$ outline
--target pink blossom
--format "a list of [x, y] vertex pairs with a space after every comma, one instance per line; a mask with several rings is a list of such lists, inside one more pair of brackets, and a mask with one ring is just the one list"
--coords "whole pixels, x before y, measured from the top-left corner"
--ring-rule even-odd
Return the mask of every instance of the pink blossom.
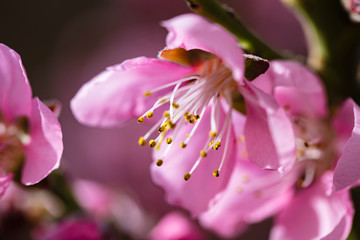
[[[200, 225], [213, 230], [223, 237], [232, 237], [246, 230], [249, 224], [261, 221], [270, 216], [275, 216], [274, 226], [271, 231], [270, 239], [345, 239], [350, 231], [354, 212], [348, 190], [347, 186], [352, 186], [358, 182], [356, 151], [355, 147], [357, 127], [356, 120], [358, 107], [352, 101], [348, 100], [331, 125], [327, 119], [325, 93], [320, 81], [317, 77], [304, 67], [294, 62], [282, 61], [273, 61], [269, 70], [252, 82], [254, 84], [241, 92], [245, 94], [251, 94], [260, 101], [247, 101], [246, 104], [258, 104], [260, 109], [268, 110], [269, 102], [274, 102], [286, 111], [286, 116], [292, 125], [293, 139], [285, 139], [296, 143], [295, 152], [291, 152], [289, 159], [293, 159], [291, 165], [282, 172], [274, 171], [262, 171], [246, 159], [254, 160], [259, 165], [268, 164], [274, 162], [279, 166], [283, 164], [276, 155], [260, 156], [256, 155], [265, 144], [260, 145], [264, 132], [248, 131], [256, 136], [246, 135], [250, 121], [260, 121], [256, 119], [260, 110], [250, 108], [255, 114], [247, 112], [244, 128], [246, 148], [239, 141], [237, 148], [237, 160], [227, 186], [211, 200], [208, 209], [199, 215]], [[275, 134], [282, 130], [281, 126], [268, 123], [269, 118], [262, 122]], [[266, 139], [274, 146], [283, 146], [271, 135]], [[333, 177], [335, 171], [335, 186], [339, 191], [333, 192]], [[241, 154], [241, 149], [248, 154]], [[335, 169], [336, 159], [339, 159]], [[254, 129], [259, 125], [253, 124]], [[252, 148], [259, 148], [255, 152]], [[354, 171], [349, 170], [352, 166]]]
[[4, 177], [17, 171], [22, 165], [21, 176], [21, 182], [26, 185], [35, 184], [47, 176], [50, 172], [59, 167], [60, 160], [63, 148], [61, 128], [56, 117], [47, 106], [46, 106], [37, 98], [31, 98], [32, 92], [23, 66], [20, 57], [16, 52], [4, 45], [0, 44], [0, 137], [0, 151], [1, 161], [0, 174]]
[[[121, 64], [109, 68], [84, 85], [71, 102], [72, 111], [77, 119], [84, 124], [100, 126], [112, 126], [120, 124], [133, 117], [138, 117], [138, 123], [154, 119], [158, 122], [138, 140], [140, 145], [148, 144], [157, 150], [154, 154], [156, 162], [152, 170], [154, 181], [167, 190], [168, 199], [171, 203], [186, 207], [195, 215], [207, 208], [208, 202], [227, 182], [233, 161], [235, 139], [232, 128], [233, 111], [227, 106], [232, 105], [232, 93], [243, 81], [244, 62], [242, 50], [238, 47], [237, 40], [219, 25], [210, 23], [197, 15], [185, 14], [162, 23], [169, 31], [167, 38], [167, 46], [159, 55], [160, 59], [153, 59], [141, 57], [125, 61]], [[196, 190], [203, 185], [204, 181], [211, 182], [207, 190], [202, 193]], [[157, 137], [151, 138], [156, 130], [160, 133]], [[180, 179], [189, 180], [191, 176], [191, 181], [186, 183]], [[192, 194], [183, 194], [179, 189]], [[217, 179], [213, 177], [224, 175]]]
[[121, 232], [123, 232], [136, 239], [144, 239], [150, 230], [153, 224], [149, 216], [135, 200], [130, 195], [100, 183], [87, 180], [76, 180], [73, 184], [73, 191], [78, 202], [86, 211], [93, 218], [103, 222], [110, 221], [115, 224]]
[[163, 240], [199, 240], [206, 239], [205, 235], [195, 223], [181, 213], [177, 212], [171, 212], [162, 218], [158, 223], [153, 229], [150, 234], [149, 239], [154, 240], [160, 239]]
[[42, 230], [40, 228], [35, 234], [35, 239], [40, 240], [95, 240], [99, 240], [103, 239], [98, 225], [93, 221], [89, 219], [77, 219], [67, 219], [63, 221], [48, 227]]
[[[156, 150], [153, 155], [156, 163], [151, 166], [153, 181], [164, 189], [169, 203], [186, 208], [194, 217], [198, 217], [202, 225], [226, 237], [231, 237], [245, 230], [249, 224], [261, 221], [272, 216], [277, 216], [271, 236], [275, 239], [279, 236], [289, 239], [297, 239], [299, 231], [305, 231], [310, 238], [330, 238], [334, 236], [347, 237], [353, 212], [347, 189], [331, 193], [334, 167], [342, 149], [337, 147], [336, 129], [329, 123], [324, 88], [317, 76], [298, 63], [286, 61], [274, 61], [267, 72], [251, 82], [243, 78], [243, 55], [234, 38], [218, 25], [210, 23], [195, 15], [189, 14], [176, 17], [163, 23], [168, 30], [167, 46], [159, 55], [160, 59], [135, 58], [109, 68], [84, 85], [73, 99], [71, 105], [74, 114], [81, 123], [96, 126], [112, 126], [120, 124], [137, 115], [139, 123], [155, 120], [156, 124], [138, 141], [141, 146], [147, 144]], [[306, 202], [302, 212], [310, 212], [315, 218], [311, 226], [294, 228], [298, 221], [289, 219], [301, 200]], [[246, 118], [241, 114], [231, 110], [234, 95], [240, 93], [246, 104]], [[157, 129], [159, 133], [157, 137], [151, 138]], [[261, 168], [271, 169], [276, 171], [265, 171]], [[183, 149], [174, 148], [177, 144]], [[301, 219], [306, 220], [306, 214]]]

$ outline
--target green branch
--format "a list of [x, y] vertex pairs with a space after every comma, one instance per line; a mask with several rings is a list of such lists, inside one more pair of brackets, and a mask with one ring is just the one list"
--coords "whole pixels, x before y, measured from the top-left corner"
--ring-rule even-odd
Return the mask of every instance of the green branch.
[[221, 25], [238, 38], [240, 44], [243, 49], [252, 54], [257, 55], [269, 60], [274, 59], [285, 58], [279, 54], [257, 38], [254, 34], [249, 31], [235, 15], [233, 11], [225, 7], [214, 0], [186, 0], [189, 6], [192, 11], [205, 17], [212, 21], [217, 23]]
[[351, 96], [359, 103], [360, 89], [356, 77], [356, 70], [358, 62], [357, 50], [355, 49], [359, 46], [360, 40], [360, 24], [351, 22], [347, 13], [341, 5], [340, 0], [282, 0], [297, 16], [304, 30], [307, 40], [309, 52], [308, 57], [308, 65], [320, 75], [326, 87], [329, 97], [330, 103], [336, 105], [346, 98]]

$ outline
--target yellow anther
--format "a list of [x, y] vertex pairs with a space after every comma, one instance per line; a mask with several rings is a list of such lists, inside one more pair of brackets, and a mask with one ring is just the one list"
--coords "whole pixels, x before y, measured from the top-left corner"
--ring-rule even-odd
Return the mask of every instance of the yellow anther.
[[180, 143], [180, 148], [185, 148], [186, 146], [187, 145], [183, 142]]
[[156, 163], [156, 165], [160, 167], [163, 163], [163, 160], [162, 159], [158, 159]]
[[219, 170], [217, 169], [213, 171], [213, 176], [218, 177], [219, 177]]
[[188, 122], [191, 124], [194, 124], [195, 123], [195, 119], [193, 118], [189, 119], [188, 118]]
[[210, 131], [209, 133], [209, 137], [210, 136], [214, 138], [217, 136], [217, 132], [215, 131]]
[[140, 123], [144, 122], [144, 117], [142, 116], [138, 118], [137, 122]]
[[190, 119], [192, 115], [190, 114], [188, 113], [190, 112], [186, 112], [184, 115], [184, 117], [186, 120]]
[[146, 95], [147, 97], [152, 95], [153, 94], [149, 91], [145, 91], [144, 93], [145, 97]]
[[166, 142], [167, 144], [171, 144], [173, 140], [171, 139], [173, 138], [167, 138]]
[[189, 134], [186, 134], [186, 138], [190, 137], [189, 136]]
[[179, 105], [175, 103], [172, 103], [172, 107], [176, 109], [180, 108], [179, 107]]
[[153, 116], [153, 112], [150, 112], [146, 114], [147, 118], [152, 118]]
[[170, 116], [169, 112], [168, 111], [164, 111], [163, 116], [167, 118], [171, 117]]
[[201, 157], [205, 157], [204, 158], [208, 155], [207, 154], [204, 150], [201, 150], [200, 153]]
[[165, 125], [163, 125], [159, 127], [158, 130], [159, 133], [163, 132], [165, 129]]
[[177, 124], [174, 124], [171, 120], [167, 120], [165, 124], [167, 127], [168, 125], [170, 129], [174, 129], [176, 125]]
[[200, 118], [200, 115], [196, 114], [195, 116], [194, 114], [194, 119], [197, 120]]
[[211, 147], [214, 142], [214, 140], [213, 140], [209, 143], [209, 147]]
[[149, 142], [149, 146], [152, 148], [154, 148], [156, 145], [156, 141], [154, 140], [150, 140]]
[[218, 141], [213, 147], [214, 150], [218, 150], [219, 149], [221, 145], [220, 141]]
[[140, 137], [138, 143], [140, 146], [144, 146], [146, 143], [146, 139], [145, 141], [144, 137]]
[[184, 176], [184, 180], [187, 181], [191, 178], [191, 174], [190, 173], [186, 173]]

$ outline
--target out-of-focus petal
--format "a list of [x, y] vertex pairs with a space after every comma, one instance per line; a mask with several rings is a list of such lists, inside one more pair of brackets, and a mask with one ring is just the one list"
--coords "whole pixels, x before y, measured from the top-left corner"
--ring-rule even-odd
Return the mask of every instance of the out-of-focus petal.
[[32, 110], [30, 131], [31, 139], [30, 143], [25, 146], [26, 157], [23, 168], [21, 182], [27, 185], [35, 184], [47, 176], [52, 171], [59, 167], [61, 157], [63, 149], [62, 134], [60, 125], [56, 117], [47, 106], [44, 105], [38, 98], [34, 98], [32, 102]]
[[235, 37], [222, 27], [217, 24], [209, 22], [199, 15], [191, 14], [184, 14], [163, 22], [162, 24], [169, 32], [166, 40], [168, 48], [176, 48], [180, 47], [186, 50], [195, 49], [200, 49], [214, 54], [220, 58], [232, 71], [234, 79], [238, 81], [242, 81], [244, 70], [244, 61], [243, 52], [239, 46]]
[[194, 221], [192, 221], [188, 218], [187, 218], [182, 214], [178, 212], [171, 212], [164, 217], [160, 221], [153, 229], [150, 234], [150, 238], [148, 239], [155, 240], [159, 239], [164, 240], [199, 240], [206, 239], [204, 235]]
[[6, 190], [9, 186], [11, 182], [11, 181], [13, 178], [13, 174], [11, 173], [9, 174], [1, 174], [0, 179], [0, 196], [1, 198], [4, 194]]
[[[349, 99], [344, 105], [342, 110], [340, 110], [340, 114], [347, 114], [347, 116], [339, 115], [340, 118], [335, 121], [337, 128], [341, 130], [340, 134], [344, 134], [348, 135], [347, 126], [351, 121], [349, 118], [353, 117], [353, 127], [351, 136], [346, 142], [341, 155], [336, 165], [334, 172], [334, 184], [335, 190], [340, 190], [345, 188], [359, 183], [360, 177], [360, 137], [360, 109], [357, 105], [353, 100]], [[343, 123], [343, 128], [341, 129], [339, 120], [345, 119]], [[348, 111], [352, 108], [352, 112]]]
[[102, 240], [103, 238], [101, 235], [101, 230], [97, 224], [93, 220], [87, 219], [66, 219], [59, 223], [55, 224], [44, 231], [43, 232], [39, 231], [36, 234], [35, 239], [38, 240], [97, 240]]
[[[163, 166], [159, 167], [153, 164], [151, 168], [152, 178], [154, 182], [165, 190], [166, 196], [169, 203], [183, 207], [188, 210], [195, 216], [204, 211], [207, 210], [209, 202], [215, 195], [218, 192], [224, 188], [230, 176], [234, 157], [234, 137], [231, 133], [227, 154], [227, 158], [218, 178], [215, 178], [212, 174], [214, 170], [219, 168], [225, 147], [224, 141], [222, 141], [222, 145], [217, 151], [213, 150], [209, 151], [207, 157], [203, 159], [188, 181], [184, 181], [184, 174], [188, 173], [193, 166], [200, 155], [200, 151], [204, 149], [209, 144], [210, 114], [209, 108], [205, 113], [195, 135], [190, 140], [185, 149], [180, 148], [180, 142], [185, 140], [193, 125], [188, 125], [181, 128], [177, 137], [173, 142], [170, 150], [166, 155]], [[167, 146], [163, 144], [159, 151], [154, 151], [154, 160], [161, 158]], [[220, 119], [224, 119], [226, 114], [222, 113]]]
[[281, 177], [279, 172], [271, 172], [262, 170], [252, 163], [246, 160], [242, 159], [237, 161], [229, 183], [225, 190], [215, 198], [210, 208], [199, 217], [201, 225], [214, 231], [218, 234], [226, 238], [233, 237], [245, 230], [249, 224], [259, 222], [275, 214], [285, 206], [291, 199], [293, 195], [293, 190], [291, 187], [294, 181], [289, 178], [297, 175], [288, 175], [288, 177]]
[[109, 68], [95, 77], [83, 86], [72, 100], [71, 105], [72, 112], [79, 122], [92, 126], [101, 126], [105, 127], [118, 125], [132, 117], [138, 117], [143, 114], [155, 103], [157, 94], [153, 94], [153, 96], [145, 97], [144, 93], [164, 84], [174, 81], [179, 80], [192, 71], [192, 68], [187, 68], [168, 62], [157, 59], [141, 57], [125, 61], [121, 64]]
[[353, 209], [348, 190], [331, 193], [332, 183], [332, 173], [329, 172], [322, 175], [321, 179], [320, 179], [308, 188], [298, 193], [296, 197], [278, 216], [275, 221], [275, 225], [272, 230], [270, 239], [286, 239], [291, 240], [314, 239], [320, 239], [335, 233], [342, 232], [341, 236], [348, 236], [350, 228], [348, 224], [342, 223], [344, 217], [351, 220], [353, 216]]
[[312, 72], [304, 66], [294, 61], [271, 61], [269, 70], [265, 74], [260, 76], [252, 82], [256, 86], [262, 90], [274, 96], [279, 105], [287, 107], [289, 112], [293, 115], [303, 115], [317, 118], [326, 116], [327, 112], [326, 101], [326, 93], [323, 85], [319, 78]]
[[254, 86], [250, 83], [246, 83], [246, 88], [241, 88], [241, 91], [245, 99], [246, 105], [246, 114], [247, 118], [244, 133], [245, 131], [245, 139], [250, 161], [255, 163], [262, 168], [269, 169], [276, 169], [280, 171], [284, 171], [290, 168], [295, 163], [295, 150], [296, 152], [295, 138], [292, 125], [290, 120], [286, 114], [284, 109], [278, 105], [272, 97]]
[[30, 116], [31, 112], [31, 98], [32, 92], [24, 69], [19, 55], [15, 51], [4, 45], [0, 43], [0, 111], [4, 114], [6, 119], [9, 121], [13, 120], [16, 116]]

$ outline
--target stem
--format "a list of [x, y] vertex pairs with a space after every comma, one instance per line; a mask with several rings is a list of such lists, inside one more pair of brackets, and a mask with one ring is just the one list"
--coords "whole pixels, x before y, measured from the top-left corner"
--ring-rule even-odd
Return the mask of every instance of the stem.
[[278, 59], [285, 58], [261, 41], [243, 25], [241, 21], [236, 17], [233, 11], [217, 2], [216, 0], [186, 0], [189, 6], [192, 11], [205, 17], [212, 21], [217, 23], [221, 25], [237, 37], [240, 42], [241, 47], [245, 50], [250, 53], [270, 60], [274, 59]]
[[351, 22], [348, 15], [341, 5], [339, 0], [282, 0], [296, 15], [299, 19], [305, 32], [309, 48], [308, 65], [319, 74], [325, 84], [331, 105], [336, 105], [348, 97], [352, 97], [355, 101], [359, 102], [360, 90], [356, 74], [356, 70], [358, 62], [358, 57], [357, 48], [360, 42], [360, 24]]

